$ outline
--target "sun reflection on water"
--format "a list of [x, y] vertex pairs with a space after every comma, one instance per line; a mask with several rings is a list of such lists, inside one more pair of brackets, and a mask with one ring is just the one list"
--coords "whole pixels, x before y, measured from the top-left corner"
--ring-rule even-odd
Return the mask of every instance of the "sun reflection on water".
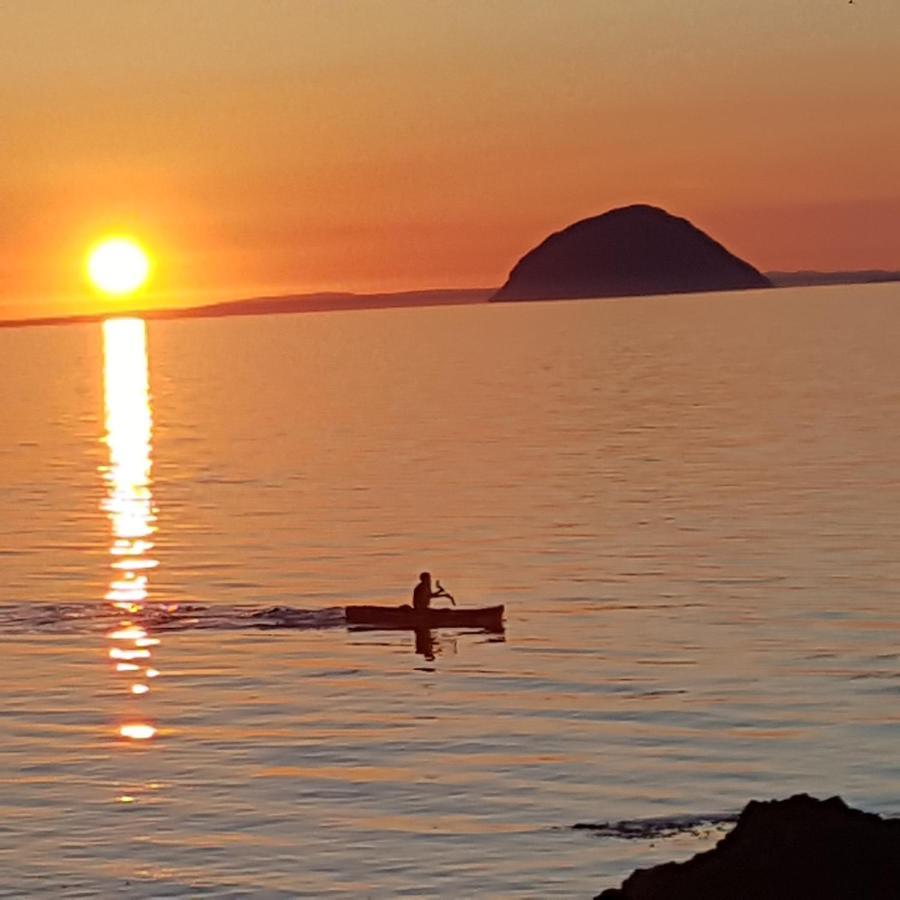
[[124, 737], [134, 740], [146, 740], [152, 737], [156, 734], [156, 728], [146, 723], [128, 723], [119, 727], [119, 734]]
[[110, 641], [108, 655], [117, 673], [127, 678], [125, 690], [135, 701], [127, 713], [129, 721], [119, 726], [117, 734], [129, 740], [144, 741], [154, 737], [157, 730], [137, 708], [141, 697], [151, 691], [146, 681], [158, 675], [158, 670], [149, 665], [153, 647], [160, 642], [149, 635], [145, 626], [133, 620], [140, 619], [149, 596], [149, 572], [159, 564], [153, 557], [156, 514], [151, 491], [152, 441], [153, 424], [148, 379], [146, 325], [140, 318], [109, 319], [103, 323], [105, 420], [109, 465], [100, 468], [107, 488], [101, 505], [111, 522], [112, 538], [110, 549], [112, 575], [105, 599], [123, 615], [121, 621], [107, 636]]

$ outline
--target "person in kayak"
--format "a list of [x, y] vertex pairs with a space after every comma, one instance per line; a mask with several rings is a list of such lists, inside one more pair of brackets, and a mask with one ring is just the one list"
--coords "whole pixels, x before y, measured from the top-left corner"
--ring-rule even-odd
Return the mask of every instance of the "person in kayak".
[[422, 572], [419, 577], [419, 583], [414, 587], [412, 605], [414, 610], [418, 612], [423, 612], [429, 608], [431, 600], [438, 597], [447, 597], [452, 600], [451, 595], [445, 591], [438, 581], [437, 584], [437, 591], [432, 590], [431, 575], [429, 572]]

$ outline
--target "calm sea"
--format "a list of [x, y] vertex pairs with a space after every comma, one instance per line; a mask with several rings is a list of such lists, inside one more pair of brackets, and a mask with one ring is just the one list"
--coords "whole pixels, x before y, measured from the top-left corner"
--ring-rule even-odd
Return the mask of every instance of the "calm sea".
[[[685, 856], [711, 843], [745, 801], [809, 790], [880, 812], [900, 813], [900, 553], [900, 287], [864, 286], [670, 298], [487, 306], [39, 328], [0, 331], [0, 659], [0, 897], [578, 897], [615, 884], [633, 867]], [[406, 602], [420, 570], [428, 568], [466, 605], [507, 604], [506, 633], [437, 632], [428, 646], [406, 633], [348, 631], [341, 608], [349, 601]], [[598, 833], [570, 828], [578, 822], [610, 824]]]

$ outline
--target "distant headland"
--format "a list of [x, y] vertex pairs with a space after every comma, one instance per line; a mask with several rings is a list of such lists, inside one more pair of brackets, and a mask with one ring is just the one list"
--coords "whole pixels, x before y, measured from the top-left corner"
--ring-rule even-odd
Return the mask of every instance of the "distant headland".
[[676, 217], [659, 208], [641, 204], [615, 209], [598, 216], [582, 220], [550, 236], [520, 259], [492, 300], [527, 300], [608, 297], [737, 290], [772, 287], [771, 281], [750, 264], [740, 259], [685, 219]]

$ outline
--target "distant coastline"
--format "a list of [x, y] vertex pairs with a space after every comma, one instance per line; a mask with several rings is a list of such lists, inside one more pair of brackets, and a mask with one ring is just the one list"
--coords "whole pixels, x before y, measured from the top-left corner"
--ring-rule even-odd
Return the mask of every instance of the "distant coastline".
[[473, 288], [469, 289], [437, 289], [414, 291], [369, 293], [325, 292], [256, 297], [189, 307], [155, 309], [109, 310], [108, 312], [63, 316], [0, 320], [0, 328], [93, 323], [113, 317], [134, 316], [149, 320], [261, 315], [337, 311], [458, 305], [486, 302], [497, 288]]
[[[0, 320], [0, 328], [9, 328], [94, 323], [111, 317], [134, 316], [152, 320], [238, 316], [440, 306], [487, 303], [498, 287], [458, 289], [437, 289], [414, 291], [362, 293], [340, 292], [324, 292], [256, 297], [189, 307], [146, 310], [111, 310], [107, 312], [77, 315]], [[772, 271], [765, 273], [775, 288], [900, 282], [900, 271], [872, 270], [824, 272], [803, 270], [794, 272]]]
[[842, 271], [826, 272], [813, 270], [789, 271], [773, 271], [765, 273], [775, 287], [787, 287], [848, 284], [883, 283], [900, 281], [900, 271], [877, 270]]

